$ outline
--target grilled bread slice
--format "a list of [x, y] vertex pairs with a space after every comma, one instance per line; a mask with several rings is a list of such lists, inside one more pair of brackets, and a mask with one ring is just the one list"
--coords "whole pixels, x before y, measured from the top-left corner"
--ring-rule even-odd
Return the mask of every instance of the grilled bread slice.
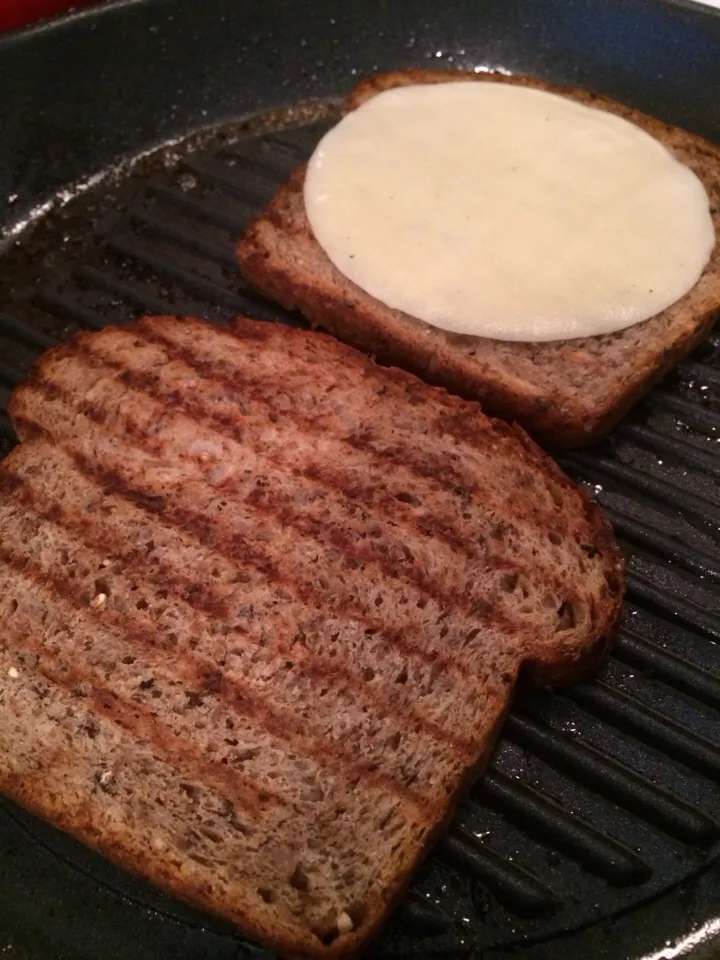
[[15, 391], [10, 410], [21, 442], [0, 467], [0, 791], [184, 900], [223, 916], [287, 956], [332, 957], [356, 953], [384, 919], [463, 791], [485, 763], [519, 677], [533, 683], [571, 682], [601, 665], [622, 606], [623, 566], [605, 517], [524, 434], [404, 372], [383, 368], [329, 336], [244, 319], [227, 331], [196, 320], [160, 317], [80, 336], [41, 358], [33, 379]]
[[[657, 316], [616, 334], [538, 344], [500, 341], [448, 333], [384, 305], [356, 286], [336, 269], [314, 238], [305, 212], [303, 190], [305, 167], [298, 170], [243, 235], [237, 249], [242, 272], [253, 286], [288, 309], [299, 309], [314, 325], [327, 329], [342, 339], [463, 396], [479, 400], [489, 413], [520, 423], [544, 445], [557, 449], [586, 444], [606, 433], [657, 380], [706, 336], [720, 307], [720, 242], [697, 285], [681, 300]], [[444, 71], [413, 70], [376, 76], [361, 83], [344, 105], [347, 113], [381, 91], [401, 85], [442, 82], [511, 82], [557, 92], [629, 119], [663, 143], [701, 179], [709, 195], [716, 231], [720, 238], [720, 147], [609, 100], [576, 89], [569, 90], [528, 78]]]

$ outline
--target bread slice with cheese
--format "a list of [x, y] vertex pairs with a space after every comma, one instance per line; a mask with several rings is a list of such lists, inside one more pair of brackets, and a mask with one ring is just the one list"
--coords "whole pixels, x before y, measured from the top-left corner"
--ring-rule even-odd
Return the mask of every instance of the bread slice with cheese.
[[326, 335], [245, 319], [228, 331], [197, 320], [159, 317], [83, 335], [42, 357], [31, 381], [15, 390], [10, 411], [21, 442], [0, 466], [0, 791], [173, 894], [232, 922], [287, 957], [340, 957], [359, 951], [385, 918], [464, 791], [485, 763], [518, 681], [540, 684], [575, 681], [604, 662], [620, 611], [625, 570], [606, 518], [521, 431], [485, 417], [477, 406], [372, 360]]
[[[237, 247], [242, 272], [253, 286], [288, 309], [297, 309], [312, 322], [385, 361], [397, 364], [462, 396], [479, 400], [489, 413], [520, 423], [544, 445], [559, 448], [585, 444], [606, 433], [644, 392], [706, 336], [720, 307], [720, 244], [716, 244], [710, 260], [696, 285], [681, 299], [659, 315], [619, 332], [580, 339], [542, 343], [506, 342], [445, 332], [381, 303], [347, 279], [332, 264], [313, 236], [305, 211], [303, 189], [305, 170], [301, 167], [248, 229]], [[700, 178], [709, 196], [716, 233], [720, 237], [720, 149], [695, 136], [612, 101], [578, 90], [568, 90], [533, 79], [446, 71], [409, 71], [376, 76], [361, 83], [346, 101], [345, 110], [351, 111], [379, 92], [400, 85], [447, 82], [514, 83], [563, 94], [588, 105], [610, 111], [631, 121], [656, 138]]]

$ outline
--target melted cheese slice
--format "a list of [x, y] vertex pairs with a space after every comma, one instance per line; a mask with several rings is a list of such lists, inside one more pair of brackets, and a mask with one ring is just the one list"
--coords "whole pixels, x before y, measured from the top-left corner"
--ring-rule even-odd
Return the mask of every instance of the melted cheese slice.
[[650, 135], [622, 118], [554, 94], [497, 82], [460, 82], [407, 86], [382, 92], [342, 119], [321, 141], [310, 161], [305, 182], [305, 204], [312, 231], [333, 264], [355, 284], [385, 304], [446, 331], [504, 340], [543, 341], [582, 337], [621, 330], [661, 312], [693, 288], [708, 261], [715, 241], [707, 194], [699, 178]]

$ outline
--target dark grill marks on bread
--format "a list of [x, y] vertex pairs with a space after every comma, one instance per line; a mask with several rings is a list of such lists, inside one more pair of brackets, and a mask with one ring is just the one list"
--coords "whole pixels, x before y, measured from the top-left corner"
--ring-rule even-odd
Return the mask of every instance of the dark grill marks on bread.
[[[403, 535], [408, 527], [446, 543], [454, 551], [460, 550], [472, 560], [484, 560], [484, 551], [454, 523], [451, 511], [440, 514], [423, 508], [428, 476], [437, 478], [441, 468], [437, 464], [423, 470], [415, 464], [415, 472], [423, 479], [418, 479], [406, 465], [413, 458], [409, 450], [384, 451], [377, 457], [371, 443], [352, 437], [336, 440], [315, 418], [300, 414], [293, 416], [326, 452], [327, 461], [298, 466], [292, 457], [287, 455], [287, 442], [282, 441], [282, 427], [272, 439], [267, 430], [267, 417], [273, 418], [271, 399], [266, 392], [260, 400], [268, 402], [260, 412], [238, 411], [237, 403], [214, 391], [207, 396], [194, 394], [181, 395], [183, 379], [191, 376], [192, 368], [184, 364], [173, 378], [167, 376], [173, 364], [164, 354], [153, 353], [146, 360], [135, 346], [133, 361], [147, 369], [127, 370], [122, 362], [110, 355], [107, 347], [102, 354], [88, 349], [88, 356], [95, 361], [101, 356], [103, 364], [122, 371], [122, 382], [135, 389], [146, 392], [162, 403], [170, 402], [185, 414], [200, 421], [214, 432], [238, 442], [251, 443], [262, 437], [264, 459], [268, 460], [271, 468], [280, 469], [293, 476], [302, 477], [344, 496], [348, 503], [358, 502], [376, 509], [396, 527], [404, 520]], [[459, 482], [468, 478], [455, 473], [452, 478], [472, 508], [471, 494], [475, 492]], [[506, 561], [498, 548], [492, 562], [501, 565]], [[233, 389], [227, 380], [217, 388]], [[463, 519], [472, 520], [472, 513], [465, 511]], [[337, 467], [338, 458], [342, 458], [344, 470]], [[554, 568], [547, 571], [548, 579], [554, 575]], [[372, 535], [381, 536], [382, 532], [379, 527]], [[375, 474], [368, 482], [367, 477], [371, 471]]]
[[[211, 536], [215, 514], [212, 507], [206, 511], [197, 510], [194, 504], [206, 502], [207, 490], [200, 484], [198, 497], [181, 489], [171, 502], [164, 494], [149, 494], [121, 477], [122, 465], [118, 460], [110, 470], [99, 467], [92, 458], [73, 449], [70, 455], [75, 468], [108, 490], [117, 492], [162, 525], [177, 531], [190, 533], [198, 542], [230, 560], [251, 569], [278, 588], [278, 594], [284, 601], [295, 600], [310, 607], [323, 622], [339, 606], [339, 615], [346, 614], [363, 627], [365, 637], [376, 635], [409, 656], [417, 658], [434, 667], [440, 667], [467, 683], [473, 684], [473, 678], [462, 662], [452, 661], [436, 650], [426, 650], [404, 633], [423, 625], [403, 619], [391, 630], [385, 629], [383, 620], [378, 618], [377, 598], [383, 595], [384, 584], [374, 581], [369, 585], [376, 591], [374, 603], [359, 607], [352, 596], [333, 593], [325, 577], [299, 582], [292, 567], [288, 570], [280, 551], [275, 556], [266, 548], [259, 547], [253, 538], [232, 529], [224, 538]], [[426, 619], [432, 615], [432, 601], [422, 597], [415, 604], [402, 597], [402, 608]], [[43, 428], [26, 418], [18, 416], [16, 422], [26, 436], [44, 436]], [[311, 574], [318, 565], [318, 552], [313, 552], [309, 559]], [[325, 557], [331, 565], [340, 562], [338, 553], [334, 552]], [[342, 579], [345, 585], [351, 579], [353, 571], [345, 572]], [[216, 506], [225, 508], [226, 500], [219, 500]], [[438, 622], [446, 617], [448, 613], [440, 612]], [[260, 542], [266, 540], [261, 533]]]
[[[232, 799], [256, 815], [258, 807], [271, 801], [303, 811], [346, 782], [363, 783], [363, 789], [395, 793], [422, 809], [424, 802], [421, 793], [399, 782], [399, 777], [355, 762], [346, 752], [306, 736], [303, 726], [287, 715], [279, 715], [230, 680], [218, 687], [207, 682], [218, 674], [180, 649], [149, 648], [150, 631], [129, 621], [130, 632], [119, 628], [122, 618], [106, 610], [101, 615], [106, 642], [97, 658], [89, 661], [95, 671], [77, 667], [63, 647], [56, 643], [47, 651], [37, 642], [27, 646], [27, 652], [36, 655], [38, 667], [48, 678], [72, 688], [87, 686], [104, 714], [142, 739], [156, 744], [173, 765], [178, 757], [185, 770], [194, 770], [198, 783], [218, 782], [233, 793]], [[49, 593], [60, 619], [46, 621], [45, 629], [69, 633], [87, 648], [98, 625], [78, 594], [60, 593], [62, 585], [51, 580], [46, 570], [27, 567], [7, 582], [16, 597], [37, 589], [39, 602], [47, 603]], [[231, 718], [233, 736], [216, 743], [213, 715]], [[162, 706], [172, 714], [169, 725], [158, 720], [152, 691], [162, 692]], [[257, 767], [266, 772], [269, 764], [273, 766], [272, 786], [260, 788]], [[167, 670], [168, 654], [183, 658], [182, 669]], [[411, 765], [402, 767], [406, 779], [415, 782]], [[15, 568], [5, 553], [0, 550], [0, 559]], [[254, 746], [235, 748], [239, 739]], [[120, 695], [106, 686], [110, 679]], [[141, 686], [150, 676], [153, 686]], [[287, 750], [286, 744], [296, 749], [297, 755]], [[37, 587], [44, 580], [49, 587]]]
[[[300, 167], [240, 239], [237, 250], [242, 272], [253, 286], [288, 309], [301, 311], [312, 323], [388, 362], [397, 364], [460, 395], [481, 401], [489, 412], [520, 423], [551, 448], [583, 445], [606, 433], [643, 394], [707, 335], [720, 309], [720, 241], [697, 284], [683, 298], [658, 315], [618, 333], [547, 343], [519, 343], [450, 334], [382, 304], [353, 284], [335, 268], [316, 241], [306, 215], [303, 194], [305, 170]], [[672, 127], [620, 104], [581, 90], [562, 88], [533, 78], [451, 71], [413, 70], [378, 75], [363, 81], [347, 99], [344, 108], [347, 113], [381, 91], [406, 84], [449, 82], [505, 82], [545, 89], [624, 117], [655, 137], [698, 175], [708, 194], [716, 233], [720, 238], [720, 148], [678, 128]]]
[[[312, 895], [302, 894], [286, 881], [304, 853], [301, 843], [291, 846], [297, 831], [297, 814], [251, 829], [209, 785], [191, 783], [158, 756], [156, 747], [134, 739], [122, 738], [81, 692], [63, 690], [23, 662], [20, 684], [4, 684], [0, 692], [0, 708], [13, 725], [12, 732], [0, 726], [0, 743], [3, 748], [3, 788], [31, 809], [52, 819], [119, 863], [149, 874], [155, 882], [191, 903], [206, 903], [210, 897], [219, 911], [235, 917], [246, 915], [255, 935], [271, 936], [288, 946], [297, 940], [297, 916], [302, 916]], [[287, 917], [257, 892], [258, 880], [282, 888]], [[17, 650], [9, 650], [0, 638], [0, 667], [4, 673], [19, 662]], [[359, 871], [367, 868], [363, 850], [353, 853]], [[397, 829], [398, 817], [390, 812], [388, 830]], [[336, 842], [329, 831], [328, 843]]]
[[521, 671], [535, 682], [575, 679], [602, 662], [619, 612], [623, 566], [602, 516], [526, 438], [483, 417], [475, 406], [373, 363], [328, 337], [245, 320], [226, 332], [198, 321], [152, 318], [126, 328], [105, 329], [45, 355], [32, 382], [15, 392], [10, 412], [23, 441], [0, 468], [0, 670], [17, 674], [0, 688], [0, 788], [27, 806], [188, 901], [215, 911], [287, 955], [339, 956], [359, 948], [381, 922], [458, 797], [484, 763]]
[[[451, 553], [443, 558], [434, 537], [431, 544], [432, 567], [429, 558], [421, 556], [425, 547], [422, 540], [413, 542], [412, 532], [402, 528], [395, 534], [397, 523], [393, 522], [391, 528], [378, 529], [382, 544], [389, 546], [384, 555], [379, 555], [372, 544], [364, 544], [353, 528], [363, 528], [362, 520], [358, 525], [346, 511], [341, 528], [334, 527], [321, 516], [319, 523], [320, 530], [329, 541], [328, 547], [342, 550], [346, 554], [352, 552], [358, 562], [380, 563], [384, 576], [404, 576], [406, 572], [410, 579], [423, 575], [422, 570], [429, 570], [421, 585], [422, 589], [431, 595], [442, 586], [442, 580], [448, 568], [448, 559], [455, 559]], [[275, 450], [279, 452], [286, 448], [285, 462], [279, 464], [283, 480], [282, 487], [270, 479], [262, 486], [254, 485], [246, 501], [258, 510], [268, 512], [272, 517], [277, 513], [285, 526], [294, 526], [305, 535], [312, 534], [318, 525], [313, 514], [313, 502], [318, 499], [316, 491], [307, 487], [298, 491], [298, 495], [285, 495], [289, 485], [288, 471], [292, 471], [292, 444], [283, 441], [282, 432], [273, 440], [271, 430], [266, 429], [261, 438], [262, 452], [259, 457], [264, 461], [268, 460], [265, 451], [274, 444]], [[511, 501], [504, 490], [505, 482], [498, 480], [496, 485], [500, 488], [491, 492], [502, 517], [512, 516], [516, 526], [527, 512], [528, 489], [519, 488], [513, 491], [512, 484], [508, 487], [512, 497]], [[507, 521], [503, 521], [504, 531], [502, 547], [489, 559], [496, 575], [503, 577], [504, 582], [511, 582], [515, 571], [508, 543], [512, 530]], [[472, 584], [468, 583], [454, 595], [441, 593], [437, 597], [439, 603], [456, 607], [468, 604], [472, 609]], [[468, 491], [463, 487], [464, 496], [468, 499], [468, 509], [465, 513], [465, 520], [487, 520], [487, 515], [480, 506], [473, 508], [471, 497], [473, 490]], [[545, 579], [551, 587], [554, 578], [557, 591], [557, 561], [551, 556], [551, 563], [545, 565]], [[96, 405], [82, 408], [99, 423], [104, 423], [108, 415], [99, 411]], [[393, 464], [401, 464], [409, 459], [402, 445], [399, 452], [394, 452]], [[144, 423], [138, 422], [132, 431], [133, 437], [146, 439]], [[342, 455], [342, 445], [337, 445], [328, 452], [327, 459], [331, 464], [335, 456]], [[142, 342], [136, 339], [132, 344], [136, 363], [141, 363], [142, 358], [136, 355], [142, 350]], [[156, 416], [161, 416], [162, 406], [146, 413], [147, 422], [155, 422]], [[487, 619], [497, 622], [502, 618], [502, 612], [491, 609], [487, 611]], [[262, 462], [261, 470], [272, 479], [273, 463]], [[549, 536], [561, 542], [563, 534], [562, 529], [550, 530]], [[540, 504], [533, 503], [533, 521], [537, 523]], [[87, 370], [91, 381], [101, 374], [99, 369]], [[550, 502], [557, 523], [562, 523], [562, 517], [558, 520], [555, 505]], [[109, 383], [106, 392], [112, 395], [116, 385]], [[420, 565], [412, 563], [416, 553], [420, 553]], [[223, 445], [224, 436], [216, 435], [219, 448]], [[491, 529], [490, 535], [484, 538], [486, 544], [493, 542]], [[333, 491], [340, 494], [341, 503], [345, 492], [341, 488]], [[503, 563], [509, 567], [508, 571], [502, 576], [501, 570]], [[546, 545], [546, 552], [553, 552], [552, 541]], [[310, 469], [322, 470], [322, 462], [317, 466], [311, 464]], [[352, 508], [353, 500], [346, 496], [345, 503]], [[398, 502], [398, 514], [402, 516], [403, 504]], [[477, 608], [473, 611], [475, 616], [482, 615], [482, 610]], [[473, 561], [486, 558], [479, 558], [471, 552], [470, 556]], [[537, 565], [542, 566], [542, 556], [538, 556]], [[367, 462], [363, 466], [363, 476], [369, 466]], [[255, 437], [249, 436], [246, 442], [253, 443]], [[584, 559], [580, 554], [577, 561], [582, 565]], [[453, 570], [453, 578], [456, 583], [459, 577]], [[52, 386], [48, 383], [45, 388], [52, 393]], [[173, 396], [172, 383], [169, 390], [169, 396]], [[540, 489], [538, 493], [541, 497], [544, 491]], [[397, 539], [393, 546], [393, 534]], [[274, 468], [276, 478], [279, 471]], [[315, 449], [319, 452], [316, 440]], [[534, 494], [537, 488], [531, 487]]]
[[[20, 480], [14, 496], [21, 508], [32, 503], [36, 515], [62, 527], [63, 546], [57, 545], [58, 565], [70, 544], [79, 540], [95, 555], [88, 559], [82, 591], [76, 576], [73, 582], [78, 603], [86, 608], [101, 587], [111, 591], [99, 615], [124, 629], [128, 638], [146, 636], [153, 646], [157, 612], [156, 591], [164, 593], [163, 602], [174, 600], [176, 617], [192, 627], [186, 642], [171, 631], [172, 641], [159, 646], [160, 662], [165, 654], [186, 656], [194, 666], [186, 678], [193, 689], [201, 690], [218, 665], [227, 669], [230, 687], [240, 670], [246, 679], [260, 681], [261, 702], [277, 709], [277, 703], [291, 702], [303, 693], [333, 713], [338, 708], [333, 696], [347, 686], [369, 711], [393, 721], [387, 740], [414, 740], [413, 731], [422, 731], [421, 750], [433, 749], [433, 740], [446, 743], [457, 752], [472, 751], [472, 742], [456, 736], [457, 720], [472, 722], [474, 710], [459, 708], [444, 726], [423, 714], [422, 690], [445, 683], [450, 690], [459, 677], [441, 678], [442, 669], [426, 668], [426, 681], [418, 683], [421, 698], [410, 700], [394, 682], [366, 681], [372, 664], [391, 655], [377, 645], [371, 658], [362, 647], [355, 650], [358, 662], [338, 663], [336, 658], [313, 654], [307, 645], [307, 634], [298, 641], [298, 624], [283, 613], [273, 592], [252, 586], [253, 608], [241, 607], [237, 615], [222, 598], [222, 581], [231, 582], [238, 570], [218, 555], [202, 549], [187, 549], [175, 530], [171, 534], [153, 526], [152, 557], [145, 544], [148, 530], [138, 510], [76, 476], [49, 449], [47, 459], [27, 481]], [[198, 636], [212, 636], [211, 659], [203, 662], [192, 652], [198, 649]], [[276, 735], [293, 737], [293, 718], [283, 715], [273, 731]], [[64, 503], [85, 503], [87, 511], [102, 510], [102, 525]], [[345, 643], [353, 644], [352, 624], [330, 621], [329, 628], [345, 634]], [[116, 607], [116, 596], [123, 598], [131, 594], [134, 602]], [[176, 573], [176, 568], [193, 570], [197, 579]], [[396, 772], [404, 751], [394, 752], [393, 761]], [[407, 657], [398, 657], [397, 673], [406, 665]], [[372, 640], [355, 627], [366, 645], [372, 646]], [[415, 665], [413, 671], [417, 681], [424, 667]], [[198, 580], [209, 581], [204, 591], [198, 590]], [[222, 694], [221, 684], [207, 694]], [[316, 708], [314, 722], [326, 712]], [[266, 677], [272, 677], [272, 689], [266, 689]], [[103, 568], [102, 558], [114, 558]], [[23, 536], [32, 536], [32, 530], [22, 530]], [[44, 575], [52, 577], [52, 563]], [[312, 722], [302, 725], [311, 732]]]
[[[137, 740], [157, 746], [168, 763], [194, 783], [206, 785], [251, 817], [256, 826], [262, 822], [262, 808], [268, 805], [291, 806], [291, 799], [266, 789], [259, 789], [256, 783], [235, 767], [224, 765], [208, 752], [209, 743], [203, 744], [195, 731], [185, 738], [169, 725], [162, 723], [152, 709], [152, 701], [143, 704], [136, 692], [141, 682], [133, 678], [129, 681], [127, 694], [124, 698], [104, 684], [100, 670], [93, 671], [62, 658], [58, 650], [53, 650], [49, 656], [38, 640], [32, 643], [25, 642], [24, 654], [34, 656], [36, 669], [51, 682], [73, 692], [79, 690], [92, 706], [93, 710], [128, 732]], [[17, 594], [23, 595], [24, 590], [37, 590], [37, 571], [25, 570], [16, 579], [7, 581]], [[17, 643], [29, 635], [28, 620], [19, 616], [17, 624], [12, 624], [7, 639]], [[122, 678], [115, 676], [112, 683], [123, 684]], [[7, 556], [0, 550], [0, 559], [8, 563]], [[300, 801], [295, 799], [295, 809], [300, 808]], [[45, 600], [43, 588], [38, 597]], [[65, 623], [71, 622], [69, 614]], [[112, 657], [108, 651], [107, 661]]]

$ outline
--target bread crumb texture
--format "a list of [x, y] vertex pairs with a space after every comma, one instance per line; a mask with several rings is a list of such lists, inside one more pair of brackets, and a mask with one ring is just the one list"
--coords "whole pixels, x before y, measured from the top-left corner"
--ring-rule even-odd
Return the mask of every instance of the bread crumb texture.
[[224, 331], [199, 321], [164, 317], [78, 336], [71, 345], [48, 352], [12, 400], [11, 415], [22, 441], [0, 467], [0, 669], [17, 682], [0, 684], [0, 787], [7, 795], [168, 891], [228, 919], [286, 956], [342, 956], [358, 950], [386, 916], [463, 788], [484, 765], [519, 676], [537, 684], [574, 680], [603, 662], [621, 604], [623, 566], [604, 517], [522, 433], [484, 416], [477, 406], [372, 361], [327, 336], [245, 320]]

